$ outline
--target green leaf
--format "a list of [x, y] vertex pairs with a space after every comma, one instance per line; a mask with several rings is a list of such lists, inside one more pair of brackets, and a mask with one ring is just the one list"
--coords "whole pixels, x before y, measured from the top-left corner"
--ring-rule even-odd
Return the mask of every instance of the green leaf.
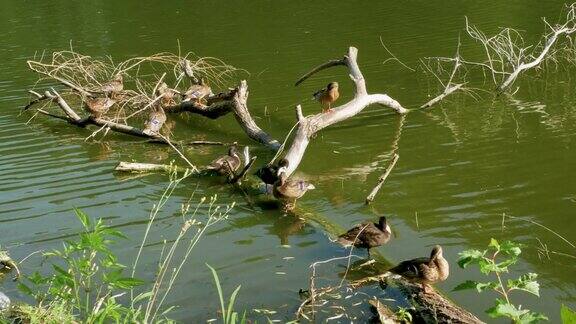
[[507, 285], [509, 289], [516, 290], [522, 290], [533, 294], [539, 297], [539, 283], [536, 281], [537, 275], [536, 273], [529, 273], [519, 277], [517, 280], [508, 280]]
[[123, 277], [117, 279], [110, 283], [110, 285], [119, 288], [126, 289], [130, 289], [144, 284], [145, 282], [142, 280], [135, 278], [127, 277]]
[[459, 253], [458, 265], [462, 268], [466, 268], [469, 264], [479, 263], [480, 261], [484, 259], [484, 254], [485, 256], [486, 251], [481, 251], [473, 249], [469, 249], [471, 250], [466, 250]]
[[496, 239], [493, 238], [492, 237], [488, 246], [494, 248], [496, 251], [500, 251], [500, 245]]
[[17, 287], [21, 292], [30, 296], [34, 296], [34, 293], [32, 289], [23, 283], [21, 282], [19, 282], [17, 286]]
[[576, 312], [565, 305], [563, 303], [561, 306], [561, 316], [562, 324], [576, 324]]
[[221, 311], [223, 315], [227, 313], [226, 312], [223, 295], [221, 286], [218, 275], [215, 269], [210, 266], [210, 265], [206, 263], [206, 265], [211, 271], [213, 275], [214, 280], [218, 293], [220, 301], [221, 307]]
[[482, 292], [489, 289], [494, 289], [500, 286], [498, 284], [494, 282], [489, 282], [485, 283], [469, 280], [460, 284], [453, 289], [453, 291], [457, 291], [471, 289], [475, 289], [479, 292]]
[[508, 303], [505, 301], [500, 299], [496, 299], [496, 305], [488, 309], [486, 312], [489, 316], [493, 318], [502, 317], [507, 317], [514, 320], [519, 320], [521, 316], [529, 312], [529, 310], [522, 310], [517, 308], [512, 304]]
[[500, 248], [501, 249], [499, 250], [508, 255], [516, 256], [520, 255], [522, 251], [521, 250], [522, 244], [510, 241], [505, 241], [505, 242], [501, 244]]
[[538, 323], [542, 321], [546, 321], [549, 319], [543, 314], [530, 311], [520, 316], [519, 320], [516, 322], [519, 324], [529, 324]]
[[90, 219], [88, 215], [81, 210], [77, 208], [74, 208], [74, 210], [78, 219], [80, 220], [86, 230], [88, 230], [90, 227]]
[[[233, 322], [231, 319], [233, 309], [236, 298], [237, 295], [241, 287], [241, 285], [239, 285], [233, 292], [230, 297], [228, 305], [227, 316], [226, 318], [230, 320], [230, 323], [235, 323], [235, 319]], [[236, 312], [233, 313], [236, 314]]]

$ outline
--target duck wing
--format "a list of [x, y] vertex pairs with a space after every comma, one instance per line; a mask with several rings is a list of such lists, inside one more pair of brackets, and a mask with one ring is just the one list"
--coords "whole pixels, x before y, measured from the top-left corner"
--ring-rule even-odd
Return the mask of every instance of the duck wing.
[[322, 96], [326, 93], [327, 89], [325, 88], [320, 90], [319, 90], [313, 94], [313, 99], [316, 100], [320, 100]]
[[301, 197], [305, 194], [308, 189], [313, 189], [313, 186], [308, 182], [304, 180], [296, 179], [289, 179], [282, 185], [277, 188], [278, 192], [283, 196], [287, 198], [297, 199]]
[[430, 262], [430, 258], [426, 257], [421, 257], [423, 258], [418, 258], [401, 262], [395, 267], [389, 270], [390, 272], [398, 274], [408, 279], [416, 280], [421, 279], [427, 274], [429, 269], [428, 264]]
[[151, 113], [150, 118], [146, 124], [145, 126], [144, 133], [151, 135], [152, 134], [158, 134], [160, 130], [166, 121], [166, 116], [162, 109], [160, 107], [160, 110]]

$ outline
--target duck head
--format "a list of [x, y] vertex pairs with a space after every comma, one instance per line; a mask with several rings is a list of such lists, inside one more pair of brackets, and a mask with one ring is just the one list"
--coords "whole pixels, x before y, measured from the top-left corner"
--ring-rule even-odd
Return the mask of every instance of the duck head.
[[235, 143], [229, 148], [228, 153], [229, 156], [234, 156], [239, 157], [238, 152], [237, 144]]
[[330, 90], [334, 89], [338, 89], [339, 85], [338, 82], [332, 82], [328, 84], [327, 89]]
[[385, 216], [381, 216], [379, 219], [379, 229], [389, 234], [391, 234], [391, 229], [389, 225], [387, 224], [387, 220]]
[[433, 260], [444, 257], [443, 256], [443, 251], [441, 246], [439, 245], [435, 245], [431, 252], [430, 259]]

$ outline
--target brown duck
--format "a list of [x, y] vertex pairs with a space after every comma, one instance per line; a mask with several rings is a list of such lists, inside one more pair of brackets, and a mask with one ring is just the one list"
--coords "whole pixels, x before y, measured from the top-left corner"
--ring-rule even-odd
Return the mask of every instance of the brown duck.
[[116, 102], [115, 100], [107, 97], [103, 97], [93, 98], [89, 97], [84, 99], [84, 106], [86, 110], [90, 113], [91, 117], [96, 118], [100, 118], [107, 113], [107, 112]]
[[183, 102], [190, 101], [194, 101], [200, 103], [205, 103], [207, 97], [211, 95], [212, 93], [210, 86], [205, 83], [204, 79], [201, 79], [200, 84], [196, 84], [191, 86], [184, 94]]
[[238, 153], [237, 147], [234, 143], [229, 149], [228, 154], [220, 157], [212, 161], [207, 168], [208, 170], [212, 170], [217, 172], [222, 175], [230, 175], [230, 173], [233, 173], [238, 170], [241, 164], [241, 159]]
[[346, 246], [350, 246], [353, 245], [358, 248], [366, 248], [369, 252], [371, 248], [380, 246], [387, 243], [391, 237], [391, 230], [387, 222], [386, 217], [383, 216], [379, 218], [379, 223], [373, 223], [369, 221], [364, 222], [361, 224], [357, 225], [345, 233], [339, 236], [338, 242]]
[[280, 167], [278, 173], [278, 179], [275, 183], [273, 189], [273, 195], [278, 199], [283, 200], [287, 202], [287, 207], [293, 207], [297, 199], [301, 198], [307, 191], [315, 189], [314, 185], [306, 181], [301, 179], [297, 179], [289, 178], [286, 173], [286, 167]]
[[144, 130], [142, 131], [146, 134], [151, 136], [159, 134], [160, 130], [166, 121], [167, 118], [163, 108], [157, 104], [152, 107], [148, 121], [146, 121]]
[[446, 280], [449, 275], [449, 264], [442, 254], [442, 248], [440, 245], [436, 245], [433, 249], [429, 258], [428, 257], [418, 258], [401, 262], [400, 264], [388, 271], [401, 275], [412, 282], [421, 283], [424, 293], [428, 292], [429, 285], [438, 282]]
[[122, 91], [123, 89], [123, 78], [122, 73], [117, 73], [114, 78], [108, 82], [102, 85], [101, 90], [103, 92], [107, 95], [113, 95]]
[[162, 108], [168, 107], [176, 105], [176, 103], [175, 98], [177, 94], [181, 94], [178, 91], [170, 88], [168, 86], [166, 83], [162, 82], [158, 87], [156, 91], [156, 96], [158, 97], [162, 96], [162, 100], [161, 98], [160, 101]]
[[338, 90], [339, 86], [337, 82], [332, 82], [327, 85], [327, 87], [322, 89], [318, 91], [313, 94], [313, 98], [321, 103], [322, 107], [322, 112], [332, 111], [331, 104], [336, 101], [339, 97], [339, 92]]

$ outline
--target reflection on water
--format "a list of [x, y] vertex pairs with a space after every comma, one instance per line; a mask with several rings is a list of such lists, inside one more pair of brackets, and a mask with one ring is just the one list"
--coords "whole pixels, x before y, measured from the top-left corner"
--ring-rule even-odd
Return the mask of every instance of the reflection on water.
[[[75, 50], [98, 56], [112, 55], [116, 60], [174, 49], [178, 38], [184, 50], [217, 57], [251, 72], [249, 107], [261, 127], [280, 140], [294, 124], [294, 105], [301, 103], [305, 112], [318, 112], [318, 105], [308, 99], [311, 93], [332, 80], [341, 83], [342, 102], [351, 98], [352, 85], [343, 69], [325, 70], [296, 89], [292, 84], [299, 75], [321, 62], [341, 56], [350, 44], [359, 47], [359, 60], [371, 91], [384, 91], [410, 108], [420, 105], [438, 90], [434, 82], [423, 81], [420, 74], [391, 63], [381, 64], [389, 56], [380, 44], [380, 35], [394, 54], [413, 67], [424, 56], [451, 55], [465, 15], [485, 30], [494, 30], [503, 25], [521, 28], [532, 38], [541, 32], [540, 16], [556, 17], [562, 2], [453, 3], [445, 1], [410, 3], [343, 3], [328, 16], [321, 2], [280, 4], [254, 0], [223, 11], [218, 1], [195, 6], [195, 17], [211, 17], [211, 23], [184, 27], [175, 21], [188, 20], [185, 3], [168, 6], [155, 2], [143, 7], [136, 1], [90, 3], [4, 3], [0, 16], [2, 33], [0, 99], [0, 242], [17, 260], [34, 251], [59, 247], [62, 240], [80, 230], [70, 209], [77, 206], [93, 217], [102, 217], [130, 237], [115, 247], [124, 262], [129, 265], [143, 234], [149, 212], [169, 181], [165, 175], [128, 176], [112, 173], [117, 160], [162, 163], [180, 159], [168, 147], [112, 134], [100, 141], [83, 141], [91, 132], [39, 116], [26, 125], [30, 116], [17, 111], [27, 100], [26, 92], [37, 79], [24, 65], [36, 52], [66, 49], [72, 39]], [[516, 240], [526, 244], [518, 272], [539, 272], [542, 298], [528, 297], [520, 303], [546, 313], [553, 322], [558, 320], [559, 302], [575, 304], [576, 281], [573, 277], [576, 251], [557, 236], [528, 220], [544, 225], [574, 242], [576, 185], [574, 135], [576, 116], [573, 71], [559, 71], [525, 78], [515, 96], [477, 99], [456, 95], [432, 110], [397, 116], [378, 106], [370, 107], [356, 117], [323, 131], [312, 143], [299, 171], [318, 187], [299, 203], [342, 229], [383, 214], [389, 217], [395, 236], [388, 245], [377, 250], [390, 262], [427, 254], [433, 244], [443, 244], [448, 259], [454, 263], [460, 250], [484, 247], [491, 238]], [[238, 307], [248, 309], [262, 307], [278, 310], [280, 317], [291, 318], [299, 302], [298, 289], [308, 287], [309, 265], [315, 261], [340, 256], [347, 252], [331, 242], [328, 233], [315, 221], [306, 222], [283, 214], [271, 203], [246, 200], [246, 195], [215, 178], [188, 178], [178, 189], [162, 211], [143, 257], [143, 279], [152, 279], [162, 243], [178, 234], [180, 204], [193, 197], [218, 194], [220, 204], [238, 202], [228, 220], [219, 224], [199, 243], [168, 304], [181, 306], [173, 317], [192, 322], [214, 317], [217, 298], [205, 261], [218, 269], [226, 292], [242, 283]], [[262, 164], [274, 154], [250, 142], [230, 116], [214, 121], [194, 116], [169, 116], [171, 137], [189, 140], [215, 140], [250, 145]], [[451, 291], [455, 285], [467, 279], [485, 280], [481, 275], [453, 267], [452, 275], [438, 287], [479, 315], [492, 304], [493, 296]], [[362, 203], [395, 152], [401, 158], [371, 207]], [[218, 146], [196, 146], [183, 149], [191, 161], [201, 166], [226, 149]], [[327, 279], [338, 280], [344, 262], [325, 272]], [[31, 258], [24, 264], [23, 271], [35, 270], [39, 260]], [[1, 288], [16, 299], [20, 297], [10, 282]], [[503, 214], [517, 217], [502, 222]]]

